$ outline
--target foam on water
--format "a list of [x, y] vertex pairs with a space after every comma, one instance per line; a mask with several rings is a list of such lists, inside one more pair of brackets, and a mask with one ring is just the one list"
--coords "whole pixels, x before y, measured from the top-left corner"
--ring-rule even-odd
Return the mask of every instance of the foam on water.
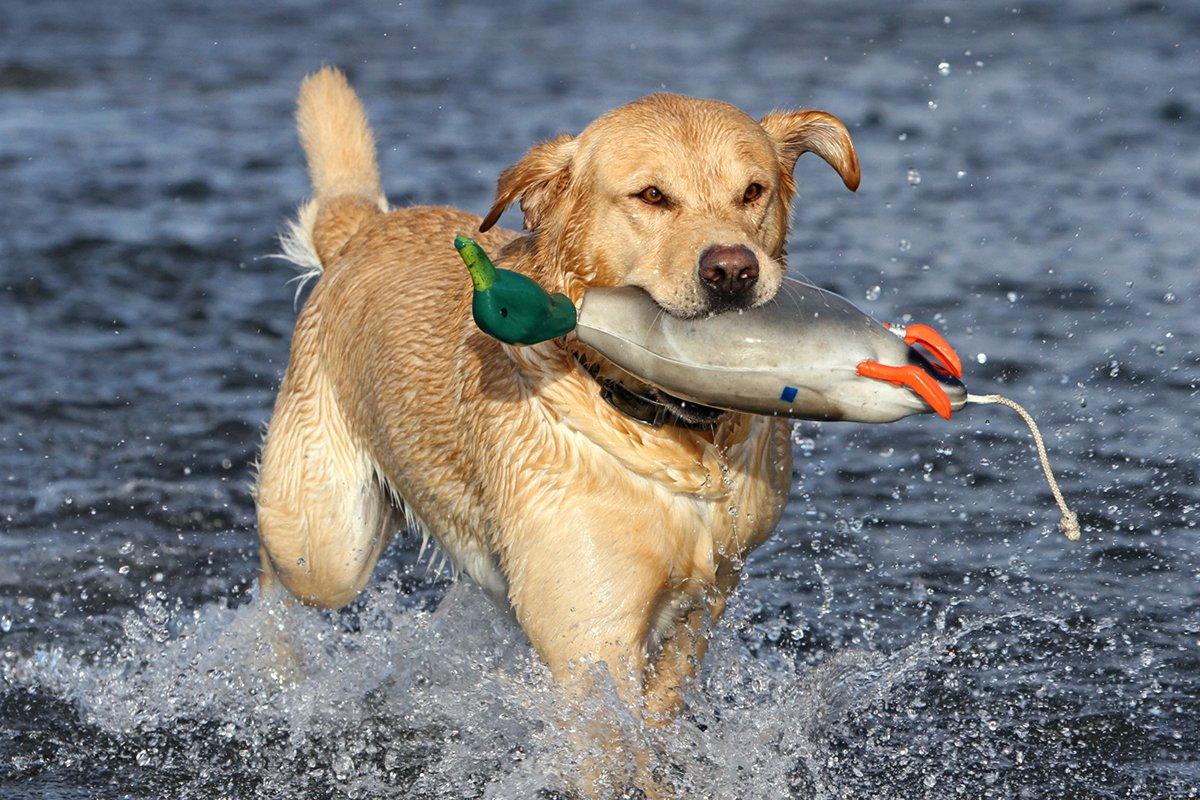
[[[151, 597], [127, 617], [118, 650], [103, 656], [70, 655], [54, 648], [5, 666], [6, 690], [68, 702], [84, 728], [71, 724], [21, 765], [29, 776], [71, 765], [119, 773], [134, 796], [155, 796], [168, 789], [190, 797], [266, 797], [291, 796], [528, 798], [543, 792], [568, 792], [581, 765], [577, 720], [605, 719], [654, 755], [656, 770], [684, 796], [723, 798], [800, 796], [817, 798], [930, 796], [953, 785], [968, 787], [988, 764], [953, 758], [958, 746], [931, 753], [926, 742], [910, 749], [900, 740], [911, 721], [936, 710], [922, 700], [936, 671], [977, 640], [992, 652], [1008, 638], [1064, 625], [1051, 616], [1010, 613], [946, 627], [944, 614], [928, 632], [894, 653], [842, 650], [813, 665], [778, 648], [757, 648], [747, 609], [737, 604], [719, 628], [699, 679], [688, 693], [688, 714], [665, 729], [651, 729], [633, 721], [608, 685], [582, 709], [570, 708], [512, 619], [499, 612], [469, 581], [455, 584], [434, 612], [418, 610], [388, 581], [377, 585], [351, 615], [256, 602], [234, 608], [215, 603], [193, 611]], [[610, 786], [622, 785], [633, 774], [630, 764], [608, 762]], [[288, 639], [296, 644], [294, 658], [276, 655]], [[999, 758], [1005, 740], [996, 736], [990, 747]], [[958, 733], [978, 738], [980, 726]], [[962, 750], [974, 761], [979, 747]]]

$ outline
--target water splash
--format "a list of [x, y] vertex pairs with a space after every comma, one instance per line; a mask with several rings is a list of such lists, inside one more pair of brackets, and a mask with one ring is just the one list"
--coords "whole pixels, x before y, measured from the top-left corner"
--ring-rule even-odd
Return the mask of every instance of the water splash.
[[[393, 583], [383, 582], [349, 615], [258, 603], [232, 608], [218, 603], [192, 611], [151, 598], [125, 619], [123, 639], [112, 653], [74, 656], [53, 648], [4, 665], [2, 686], [9, 711], [57, 716], [57, 733], [42, 737], [13, 763], [14, 774], [26, 781], [52, 780], [64, 770], [83, 769], [116, 776], [130, 797], [156, 797], [169, 790], [187, 797], [321, 795], [356, 797], [527, 798], [542, 792], [569, 793], [582, 756], [572, 746], [578, 712], [568, 712], [560, 694], [513, 620], [501, 614], [468, 582], [456, 583], [433, 613], [412, 608]], [[911, 725], [929, 725], [945, 686], [967, 680], [960, 665], [963, 651], [995, 652], [1009, 636], [1043, 635], [1065, 624], [1052, 616], [1018, 613], [982, 617], [951, 627], [943, 619], [906, 647], [890, 653], [843, 648], [810, 664], [813, 654], [762, 645], [748, 608], [738, 603], [715, 637], [701, 676], [687, 693], [688, 714], [663, 730], [645, 728], [631, 720], [610, 687], [591, 700], [586, 718], [606, 717], [654, 753], [655, 767], [684, 796], [739, 797], [933, 797], [953, 780], [985, 779], [955, 760], [952, 748], [901, 745]], [[978, 719], [955, 734], [984, 738], [997, 753], [1003, 748], [1002, 734], [983, 733]], [[292, 657], [280, 657], [279, 642], [300, 642]], [[628, 771], [611, 777], [615, 786], [628, 778]]]

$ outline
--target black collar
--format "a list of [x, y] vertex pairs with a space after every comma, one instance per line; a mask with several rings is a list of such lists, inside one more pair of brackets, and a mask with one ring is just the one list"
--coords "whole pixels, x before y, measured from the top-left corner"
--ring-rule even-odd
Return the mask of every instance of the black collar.
[[655, 428], [668, 424], [687, 429], [712, 430], [727, 412], [723, 410], [685, 401], [656, 388], [648, 386], [642, 390], [632, 388], [618, 380], [600, 376], [598, 366], [589, 363], [576, 354], [577, 361], [599, 384], [601, 397], [614, 408], [626, 416]]

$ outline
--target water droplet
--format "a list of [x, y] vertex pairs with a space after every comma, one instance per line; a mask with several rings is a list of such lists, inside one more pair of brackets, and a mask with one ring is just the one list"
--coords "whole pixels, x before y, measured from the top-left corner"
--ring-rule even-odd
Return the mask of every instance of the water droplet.
[[899, 243], [899, 249], [902, 251], [907, 251], [911, 250], [912, 246], [911, 242], [906, 239], [901, 239]]
[[960, 179], [964, 178], [966, 173], [962, 170], [958, 170], [956, 173], [956, 179]]
[[5, 617], [0, 617], [0, 631], [7, 632], [11, 630], [13, 624], [12, 620], [7, 616], [3, 616]]
[[1015, 291], [1009, 291], [1006, 295], [1007, 299], [1009, 303], [1016, 303], [1019, 296]]
[[910, 168], [907, 172], [907, 181], [910, 186], [916, 186], [920, 184], [922, 179], [918, 170], [914, 168]]
[[943, 19], [943, 23], [948, 26], [951, 22], [951, 16], [947, 15], [945, 15]]
[[927, 104], [930, 110], [935, 110], [939, 107], [937, 101], [933, 100], [929, 100]]
[[306, 559], [302, 557], [298, 557], [300, 558], [297, 558], [296, 562], [298, 566], [302, 567], [306, 566]]
[[905, 132], [901, 132], [897, 137], [899, 141], [906, 141], [909, 135]]
[[951, 71], [950, 63], [943, 61], [938, 64], [938, 71], [940, 75], [945, 76], [949, 75]]
[[865, 299], [869, 301], [875, 301], [880, 297], [882, 289], [878, 284], [869, 288], [865, 294]]
[[987, 357], [986, 353], [981, 352], [976, 355], [976, 359], [977, 363], [981, 364], [985, 364], [987, 361]]

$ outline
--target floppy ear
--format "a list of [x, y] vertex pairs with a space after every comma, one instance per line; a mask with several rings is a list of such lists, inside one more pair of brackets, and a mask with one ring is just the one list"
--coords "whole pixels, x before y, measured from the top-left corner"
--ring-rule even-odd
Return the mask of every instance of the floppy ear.
[[761, 119], [760, 123], [774, 141], [781, 161], [784, 184], [789, 192], [795, 188], [792, 173], [796, 160], [806, 152], [814, 152], [838, 172], [847, 188], [854, 192], [860, 183], [860, 169], [856, 153], [848, 130], [837, 117], [819, 110], [774, 111]]
[[527, 228], [536, 227], [557, 191], [569, 176], [569, 166], [577, 148], [577, 141], [569, 134], [563, 134], [532, 147], [517, 163], [504, 170], [499, 177], [496, 196], [493, 205], [478, 229], [485, 232], [496, 223], [509, 204], [518, 197], [522, 198], [520, 206], [525, 215]]

